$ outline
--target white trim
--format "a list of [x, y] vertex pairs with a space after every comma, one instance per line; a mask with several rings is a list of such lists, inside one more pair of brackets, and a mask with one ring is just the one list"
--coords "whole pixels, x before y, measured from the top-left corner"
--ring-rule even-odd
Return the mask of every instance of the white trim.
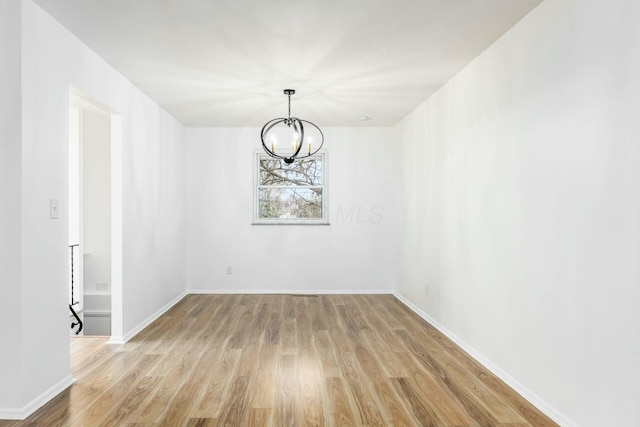
[[111, 139], [110, 143], [111, 161], [111, 182], [110, 186], [111, 196], [111, 309], [111, 334], [121, 338], [124, 334], [123, 319], [123, 262], [124, 256], [123, 233], [123, 173], [123, 119], [121, 115], [113, 113], [111, 117]]
[[111, 317], [111, 310], [86, 310], [83, 312], [85, 317]]
[[394, 294], [393, 290], [312, 290], [301, 290], [297, 289], [289, 290], [274, 290], [262, 289], [258, 290], [248, 289], [222, 289], [200, 290], [194, 290], [192, 289], [187, 291], [188, 294], [253, 294], [278, 295], [283, 294], [287, 295], [291, 294], [296, 295], [313, 295], [317, 294], [324, 295], [376, 295], [380, 294], [387, 295], [392, 295]]
[[395, 290], [392, 294], [410, 309], [455, 343], [473, 358], [519, 394], [525, 399], [558, 424], [564, 427], [579, 427], [579, 425], [560, 412], [539, 396], [492, 362], [478, 351], [457, 336], [420, 309]]
[[75, 378], [70, 375], [58, 382], [27, 404], [21, 408], [0, 408], [0, 419], [13, 420], [23, 420], [25, 419], [52, 399], [69, 387], [75, 382]]
[[118, 336], [112, 336], [108, 342], [108, 344], [124, 344], [161, 316], [186, 296], [188, 292], [182, 292], [178, 296], [154, 313], [131, 330], [122, 337]]
[[329, 222], [321, 222], [323, 223], [315, 222], [310, 222], [312, 221], [306, 222], [299, 221], [297, 222], [293, 221], [284, 223], [285, 222], [267, 222], [266, 220], [263, 222], [252, 222], [251, 225], [254, 226], [261, 226], [265, 225], [270, 226], [272, 225], [283, 226], [289, 225], [294, 226], [302, 225], [304, 226], [308, 225], [319, 226], [328, 226], [332, 224]]

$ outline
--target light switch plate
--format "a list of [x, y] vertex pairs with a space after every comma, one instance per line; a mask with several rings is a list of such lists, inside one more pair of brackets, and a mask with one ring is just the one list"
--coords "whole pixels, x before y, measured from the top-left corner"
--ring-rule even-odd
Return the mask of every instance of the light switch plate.
[[58, 206], [58, 200], [54, 199], [50, 199], [50, 218], [53, 219], [58, 219], [59, 215]]

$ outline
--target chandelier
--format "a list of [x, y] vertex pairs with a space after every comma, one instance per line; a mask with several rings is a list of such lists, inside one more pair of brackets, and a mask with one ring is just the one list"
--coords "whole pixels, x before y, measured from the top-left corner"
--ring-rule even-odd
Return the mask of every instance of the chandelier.
[[288, 117], [272, 119], [263, 126], [261, 133], [262, 146], [265, 152], [273, 158], [284, 160], [285, 163], [290, 164], [295, 161], [293, 160], [306, 158], [314, 155], [320, 150], [324, 142], [324, 137], [322, 131], [314, 124], [308, 121], [291, 116], [291, 96], [296, 93], [294, 89], [285, 89], [284, 94], [288, 96]]

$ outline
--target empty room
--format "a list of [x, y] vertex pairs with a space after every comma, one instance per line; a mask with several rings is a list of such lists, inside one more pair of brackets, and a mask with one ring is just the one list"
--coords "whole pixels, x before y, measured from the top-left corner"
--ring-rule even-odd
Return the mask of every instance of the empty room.
[[0, 426], [496, 426], [639, 427], [640, 423], [640, 133], [640, 2], [633, 0], [154, 0], [0, 0]]

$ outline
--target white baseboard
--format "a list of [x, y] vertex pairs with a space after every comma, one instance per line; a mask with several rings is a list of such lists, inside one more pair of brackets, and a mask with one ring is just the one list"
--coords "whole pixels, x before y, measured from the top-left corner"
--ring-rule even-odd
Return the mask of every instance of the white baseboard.
[[135, 327], [131, 330], [121, 337], [117, 336], [112, 336], [108, 342], [110, 344], [124, 344], [140, 332], [150, 324], [157, 319], [162, 315], [186, 296], [188, 292], [183, 292], [175, 298], [150, 316]]
[[26, 405], [21, 408], [0, 408], [0, 419], [13, 420], [24, 420], [33, 413], [45, 404], [70, 386], [75, 382], [75, 378], [69, 375], [51, 387]]
[[533, 405], [562, 427], [578, 427], [580, 426], [556, 409], [543, 399], [496, 365], [483, 355], [436, 321], [412, 303], [407, 299], [397, 292], [393, 292], [393, 295], [410, 309], [434, 327], [460, 347], [478, 362], [500, 379]]
[[192, 290], [187, 291], [188, 294], [279, 294], [310, 295], [317, 295], [315, 294], [326, 295], [338, 294], [340, 295], [347, 294], [356, 295], [360, 294], [364, 295], [373, 294], [386, 294], [391, 295], [395, 293], [391, 290], [302, 290], [298, 289], [288, 290], [278, 290], [262, 289], [258, 290], [248, 289], [234, 289], [230, 290], [226, 289], [202, 290]]

